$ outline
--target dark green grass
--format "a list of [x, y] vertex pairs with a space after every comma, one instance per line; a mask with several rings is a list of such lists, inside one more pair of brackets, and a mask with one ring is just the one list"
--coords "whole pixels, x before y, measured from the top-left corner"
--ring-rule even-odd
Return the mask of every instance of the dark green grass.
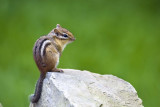
[[39, 37], [48, 33], [54, 28], [57, 23], [70, 30], [76, 36], [76, 41], [68, 45], [64, 51], [60, 60], [59, 67], [62, 68], [67, 68], [85, 70], [102, 74], [112, 74], [121, 78], [131, 83], [136, 89], [140, 98], [142, 99], [145, 107], [156, 107], [160, 104], [159, 100], [160, 96], [160, 55], [160, 7], [159, 9], [160, 2], [155, 0], [142, 1], [134, 0], [121, 0], [123, 1], [115, 0], [84, 0], [78, 1], [74, 0], [66, 1], [65, 0], [59, 1], [42, 1], [44, 0], [35, 1], [5, 0], [1, 0], [0, 3], [0, 77], [0, 101], [4, 107], [27, 107], [29, 104], [28, 95], [34, 92], [35, 84], [39, 76], [39, 72], [33, 60], [32, 54], [32, 50], [34, 43]]

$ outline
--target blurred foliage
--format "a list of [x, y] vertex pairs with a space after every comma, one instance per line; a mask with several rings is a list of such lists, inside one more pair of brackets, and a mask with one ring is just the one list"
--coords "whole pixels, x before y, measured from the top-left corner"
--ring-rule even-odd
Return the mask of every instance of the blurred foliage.
[[0, 78], [0, 101], [4, 107], [27, 107], [29, 104], [28, 95], [33, 93], [35, 88], [34, 86], [39, 77], [39, 72], [34, 62], [32, 54], [32, 50], [34, 43], [40, 36], [45, 35], [51, 31], [56, 25], [58, 22], [61, 26], [70, 30], [76, 36], [76, 41], [66, 47], [61, 57], [59, 67], [62, 68], [68, 68], [84, 70], [88, 70], [92, 72], [96, 72], [102, 74], [112, 74], [121, 78], [131, 83], [136, 89], [140, 98], [142, 99], [145, 107], [158, 107], [160, 98], [160, 20], [160, 0], [80, 0], [56, 0], [58, 1], [50, 0], [0, 0]]

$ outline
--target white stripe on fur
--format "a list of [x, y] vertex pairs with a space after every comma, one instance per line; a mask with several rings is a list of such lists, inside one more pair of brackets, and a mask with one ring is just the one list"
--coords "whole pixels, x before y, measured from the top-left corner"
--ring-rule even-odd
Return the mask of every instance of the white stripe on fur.
[[49, 43], [51, 43], [51, 41], [49, 40], [47, 40], [43, 42], [41, 49], [41, 55], [43, 58], [43, 53], [45, 45]]

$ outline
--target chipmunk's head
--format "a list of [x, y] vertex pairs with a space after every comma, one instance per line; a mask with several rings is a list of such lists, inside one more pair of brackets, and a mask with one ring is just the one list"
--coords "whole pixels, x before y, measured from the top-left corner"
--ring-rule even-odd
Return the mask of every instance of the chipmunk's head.
[[49, 34], [51, 36], [55, 37], [57, 39], [63, 41], [61, 42], [69, 43], [75, 40], [75, 38], [71, 32], [66, 29], [61, 27], [60, 24], [57, 24], [56, 28], [52, 30]]

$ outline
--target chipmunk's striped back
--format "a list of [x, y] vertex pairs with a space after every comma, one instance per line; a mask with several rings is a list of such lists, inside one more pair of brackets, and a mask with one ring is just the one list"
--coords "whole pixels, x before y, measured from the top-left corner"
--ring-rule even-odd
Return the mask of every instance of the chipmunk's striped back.
[[43, 59], [43, 58], [45, 51], [46, 47], [49, 45], [51, 45], [51, 41], [45, 36], [43, 36], [37, 40], [34, 46], [33, 51], [34, 59], [39, 69], [40, 67], [41, 69], [39, 70], [42, 70], [42, 65], [43, 66], [45, 66], [42, 59]]

